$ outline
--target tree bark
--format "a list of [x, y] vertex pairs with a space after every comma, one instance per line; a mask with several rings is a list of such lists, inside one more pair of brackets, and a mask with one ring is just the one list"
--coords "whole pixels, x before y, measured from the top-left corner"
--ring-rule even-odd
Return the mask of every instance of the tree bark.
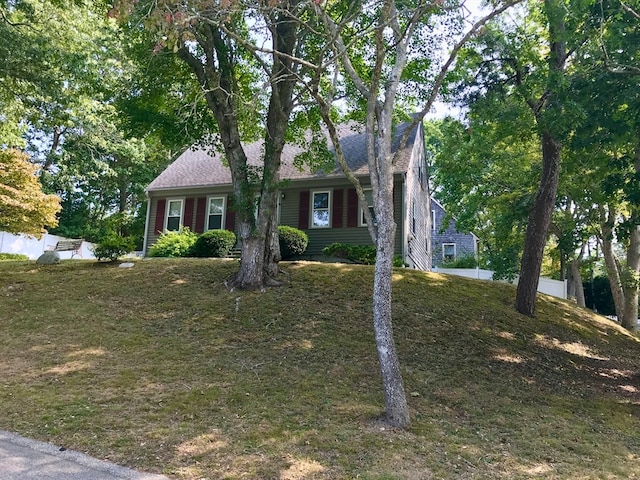
[[240, 267], [237, 273], [227, 282], [227, 286], [232, 288], [257, 289], [264, 289], [263, 273], [264, 257], [264, 241], [258, 237], [250, 235], [244, 235], [242, 243], [242, 254]]
[[547, 238], [547, 234], [555, 204], [559, 180], [561, 152], [561, 144], [553, 138], [549, 131], [545, 131], [542, 135], [542, 146], [543, 168], [539, 189], [529, 215], [522, 260], [520, 276], [516, 294], [516, 310], [521, 313], [533, 317], [535, 313], [535, 309], [537, 290], [541, 269], [543, 254]]
[[536, 296], [544, 250], [551, 218], [555, 205], [559, 180], [561, 153], [561, 143], [549, 126], [547, 117], [562, 114], [562, 110], [557, 108], [557, 92], [561, 87], [565, 73], [567, 50], [564, 18], [566, 14], [566, 8], [563, 2], [556, 0], [544, 0], [549, 32], [549, 47], [547, 82], [547, 89], [540, 102], [535, 102], [528, 98], [527, 102], [532, 110], [541, 131], [542, 157], [542, 174], [539, 188], [529, 216], [521, 265], [520, 277], [516, 295], [516, 310], [525, 315], [533, 317], [535, 313]]
[[613, 249], [613, 230], [617, 210], [610, 204], [607, 212], [602, 206], [600, 209], [601, 234], [602, 236], [601, 241], [602, 249], [608, 276], [616, 314], [620, 322], [624, 316], [625, 297], [621, 277], [620, 266]]
[[638, 288], [638, 273], [640, 270], [640, 225], [635, 225], [631, 231], [627, 253], [627, 265], [626, 263], [623, 282], [624, 296], [624, 307], [622, 317], [620, 321], [622, 326], [628, 330], [635, 333], [638, 331], [638, 301], [639, 297]]
[[[247, 289], [263, 289], [265, 285], [274, 283], [279, 269], [280, 253], [277, 226], [277, 200], [279, 189], [281, 158], [289, 119], [293, 108], [293, 93], [297, 80], [294, 70], [293, 53], [296, 45], [299, 24], [287, 7], [298, 3], [293, 1], [266, 20], [272, 34], [274, 47], [273, 64], [270, 74], [271, 93], [266, 123], [262, 177], [259, 185], [252, 184], [248, 169], [247, 159], [241, 141], [239, 126], [235, 69], [234, 48], [215, 25], [207, 24], [202, 27], [202, 36], [197, 37], [207, 57], [204, 63], [193, 55], [186, 47], [179, 50], [180, 55], [194, 71], [203, 89], [208, 106], [214, 114], [231, 173], [235, 200], [238, 236], [241, 249], [240, 269], [228, 283], [232, 287]], [[256, 206], [255, 195], [260, 198]]]
[[586, 307], [586, 303], [583, 283], [580, 271], [580, 267], [582, 259], [582, 252], [581, 255], [574, 259], [570, 263], [570, 270], [575, 292], [575, 296], [576, 300], [578, 306], [582, 307]]
[[386, 418], [390, 425], [400, 428], [406, 428], [410, 422], [408, 407], [396, 348], [393, 335], [392, 320], [392, 285], [394, 245], [396, 226], [393, 216], [393, 184], [392, 180], [384, 182], [379, 186], [376, 210], [377, 225], [376, 258], [374, 273], [373, 304], [373, 324], [382, 377], [385, 399]]
[[374, 330], [384, 389], [386, 418], [389, 424], [395, 427], [406, 428], [410, 422], [409, 414], [399, 361], [393, 335], [391, 306], [392, 292], [393, 241], [389, 242], [388, 238], [395, 230], [395, 224], [384, 226], [377, 225], [383, 232], [379, 235], [375, 268], [373, 295], [373, 310]]

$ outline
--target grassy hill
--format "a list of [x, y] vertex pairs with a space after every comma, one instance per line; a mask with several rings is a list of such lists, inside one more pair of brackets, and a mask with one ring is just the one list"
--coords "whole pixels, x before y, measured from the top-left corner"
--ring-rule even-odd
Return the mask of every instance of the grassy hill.
[[88, 453], [135, 468], [164, 473], [176, 479], [496, 479], [640, 479], [640, 342], [606, 319], [551, 297], [540, 297], [535, 321], [517, 314], [512, 307], [515, 292], [512, 286], [399, 269], [394, 278], [394, 328], [413, 420], [409, 431], [393, 431], [375, 420], [384, 406], [371, 323], [371, 267], [306, 263], [284, 263], [288, 284], [265, 293], [228, 291], [222, 282], [235, 271], [236, 262], [209, 260], [144, 260], [129, 269], [83, 261], [68, 261], [56, 266], [40, 267], [31, 262], [0, 262], [0, 403], [0, 428]]

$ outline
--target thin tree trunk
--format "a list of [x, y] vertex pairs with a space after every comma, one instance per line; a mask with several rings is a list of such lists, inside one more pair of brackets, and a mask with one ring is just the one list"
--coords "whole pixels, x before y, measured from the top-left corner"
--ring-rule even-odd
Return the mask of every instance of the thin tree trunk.
[[279, 238], [278, 229], [277, 206], [277, 197], [280, 191], [276, 191], [272, 193], [276, 199], [273, 201], [276, 211], [271, 215], [269, 215], [269, 222], [267, 232], [266, 231], [267, 245], [265, 251], [264, 269], [267, 277], [267, 285], [279, 285], [275, 280], [280, 270], [279, 267], [279, 263], [281, 259]]
[[602, 239], [601, 237], [602, 250], [615, 308], [616, 314], [618, 321], [622, 321], [624, 314], [625, 296], [620, 273], [620, 266], [613, 249], [613, 227], [617, 210], [610, 204], [607, 213], [603, 207], [600, 208]]
[[623, 282], [624, 296], [624, 306], [623, 315], [620, 321], [622, 326], [628, 330], [635, 333], [638, 329], [637, 325], [638, 319], [638, 301], [639, 297], [638, 288], [638, 273], [640, 270], [640, 225], [636, 225], [631, 231], [627, 253], [627, 263]]
[[[632, 207], [630, 222], [631, 220], [634, 224], [630, 232], [625, 275], [623, 285], [625, 297], [625, 303], [623, 315], [621, 322], [624, 327], [632, 332], [637, 333], [638, 329], [638, 307], [640, 275], [640, 225], [638, 225], [640, 212], [637, 206]], [[640, 174], [640, 145], [635, 152], [635, 165], [634, 165], [636, 177]]]
[[545, 131], [542, 135], [542, 146], [543, 170], [539, 189], [534, 203], [530, 211], [525, 240], [519, 281], [516, 294], [516, 310], [521, 313], [533, 317], [535, 314], [535, 308], [537, 289], [541, 270], [542, 260], [547, 238], [547, 234], [555, 204], [559, 180], [561, 147], [560, 143], [553, 138], [549, 132]]
[[[376, 244], [377, 252], [374, 274], [373, 303], [373, 323], [377, 349], [379, 358], [385, 397], [385, 407], [387, 420], [390, 425], [401, 428], [406, 428], [410, 422], [409, 414], [399, 361], [393, 336], [392, 321], [392, 274], [395, 231], [396, 227], [392, 210], [379, 218], [384, 220], [378, 223], [378, 240]], [[392, 206], [392, 193], [390, 192], [385, 207]]]

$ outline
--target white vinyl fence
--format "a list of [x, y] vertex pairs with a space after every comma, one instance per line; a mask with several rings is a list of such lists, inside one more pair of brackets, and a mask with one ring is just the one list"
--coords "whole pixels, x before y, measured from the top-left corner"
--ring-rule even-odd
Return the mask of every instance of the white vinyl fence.
[[[44, 251], [53, 249], [59, 240], [64, 240], [64, 237], [49, 234], [45, 234], [39, 239], [25, 235], [16, 235], [5, 232], [0, 232], [0, 253], [24, 254], [33, 260], [37, 259]], [[74, 259], [82, 258], [83, 259], [95, 259], [92, 249], [94, 245], [88, 242], [83, 242], [81, 250], [81, 255], [73, 255]], [[73, 252], [69, 251], [58, 252], [61, 259], [71, 259]]]
[[[564, 299], [567, 299], [567, 281], [558, 281], [543, 277], [540, 277], [538, 285], [538, 292]], [[493, 271], [485, 270], [477, 268], [475, 269], [455, 269], [439, 268], [434, 268], [435, 272], [448, 274], [483, 280], [493, 280]], [[517, 285], [518, 279], [516, 278], [512, 283]]]

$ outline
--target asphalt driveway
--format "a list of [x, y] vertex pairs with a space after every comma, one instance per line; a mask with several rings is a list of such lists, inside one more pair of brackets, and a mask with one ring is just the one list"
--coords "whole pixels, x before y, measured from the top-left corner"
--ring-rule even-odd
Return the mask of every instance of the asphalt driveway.
[[81, 453], [54, 446], [54, 445], [28, 439], [9, 432], [0, 431], [0, 479], [5, 480], [169, 480], [167, 476], [139, 472], [107, 462], [93, 458]]

